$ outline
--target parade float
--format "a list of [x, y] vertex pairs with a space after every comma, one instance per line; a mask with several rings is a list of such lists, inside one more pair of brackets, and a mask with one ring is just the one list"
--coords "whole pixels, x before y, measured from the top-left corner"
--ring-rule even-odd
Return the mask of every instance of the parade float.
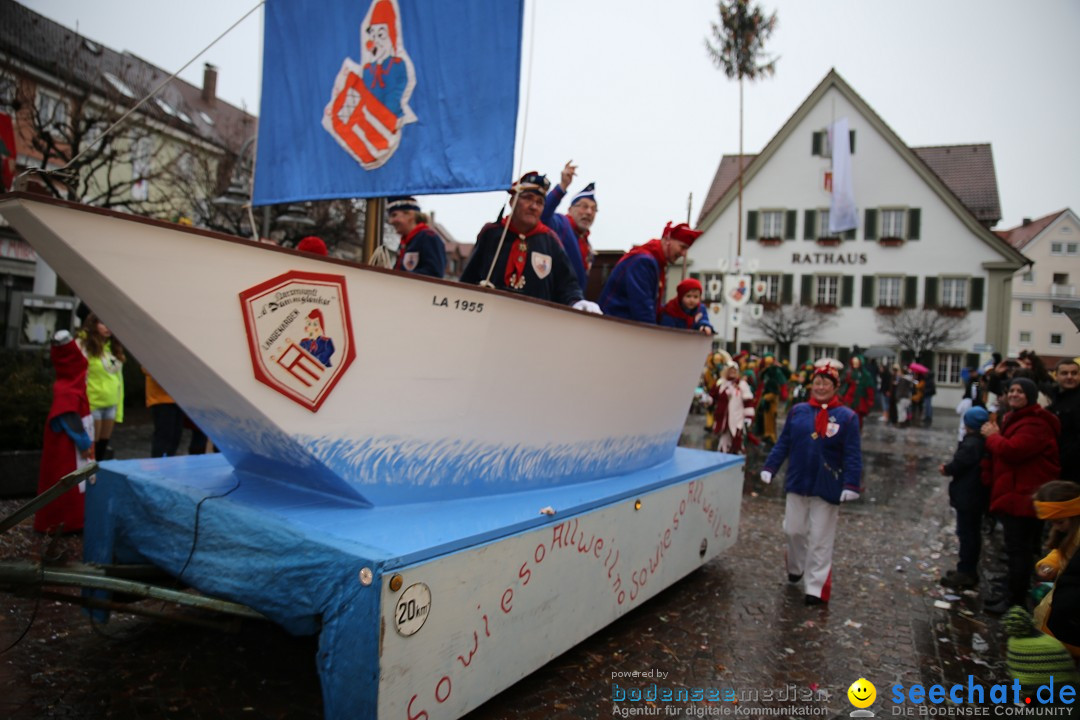
[[[0, 213], [104, 321], [222, 451], [215, 455], [104, 462], [87, 485], [84, 560], [94, 565], [151, 564], [217, 602], [242, 605], [298, 634], [319, 634], [318, 664], [327, 718], [457, 718], [708, 562], [736, 541], [742, 484], [741, 458], [676, 447], [710, 341], [703, 335], [592, 315], [509, 293], [318, 257], [201, 230], [18, 193], [0, 199]], [[407, 149], [409, 125], [399, 123], [391, 134], [330, 140], [362, 173], [389, 166]], [[327, 104], [328, 121], [316, 132], [333, 134], [352, 122], [377, 122], [379, 106], [359, 92], [359, 105]], [[333, 85], [335, 98], [358, 83], [347, 62]], [[267, 8], [267, 38], [289, 22], [270, 2]], [[362, 20], [368, 29], [386, 7], [398, 11], [392, 0], [375, 0]]]

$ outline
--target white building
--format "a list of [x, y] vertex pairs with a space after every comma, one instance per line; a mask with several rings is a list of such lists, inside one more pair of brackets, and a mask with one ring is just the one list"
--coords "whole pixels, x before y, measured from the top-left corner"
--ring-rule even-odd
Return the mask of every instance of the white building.
[[[852, 346], [892, 348], [896, 357], [902, 357], [894, 341], [877, 330], [879, 317], [925, 307], [963, 320], [968, 337], [927, 357], [939, 383], [938, 405], [956, 404], [961, 392], [960, 370], [978, 364], [975, 345], [1008, 348], [1012, 276], [1029, 261], [989, 228], [1001, 219], [990, 145], [910, 148], [836, 72], [832, 70], [757, 156], [744, 156], [742, 260], [758, 263], [755, 278], [767, 282], [766, 301], [780, 305], [800, 303], [834, 315], [831, 326], [791, 348], [793, 363], [830, 355], [846, 360]], [[698, 229], [705, 231], [689, 250], [690, 271], [705, 281], [720, 272], [722, 259], [735, 260], [738, 219], [737, 156], [723, 158], [699, 218]], [[851, 170], [859, 227], [833, 238], [828, 231], [832, 161], [826, 128], [845, 117], [850, 129]], [[760, 351], [776, 350], [774, 342], [744, 321], [738, 333], [739, 347]], [[713, 322], [729, 341], [733, 337], [726, 308]], [[680, 268], [675, 268], [667, 287], [674, 288]]]
[[1034, 220], [1025, 220], [1021, 226], [998, 233], [1016, 249], [1023, 252], [1034, 264], [1017, 272], [1014, 278], [1008, 355], [1016, 356], [1023, 350], [1034, 350], [1051, 369], [1060, 359], [1080, 356], [1080, 335], [1073, 324], [1063, 312], [1055, 311], [1055, 302], [1078, 299], [1077, 287], [1080, 282], [1080, 221], [1073, 211], [1065, 209]]

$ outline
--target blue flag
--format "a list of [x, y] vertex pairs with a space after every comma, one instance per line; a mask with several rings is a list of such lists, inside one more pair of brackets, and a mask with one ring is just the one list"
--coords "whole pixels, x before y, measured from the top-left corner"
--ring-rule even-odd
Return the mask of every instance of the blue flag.
[[254, 197], [255, 205], [349, 197], [440, 194], [506, 189], [511, 183], [519, 88], [523, 0], [473, 0], [463, 3], [440, 0], [324, 0], [320, 2], [266, 0], [263, 80]]

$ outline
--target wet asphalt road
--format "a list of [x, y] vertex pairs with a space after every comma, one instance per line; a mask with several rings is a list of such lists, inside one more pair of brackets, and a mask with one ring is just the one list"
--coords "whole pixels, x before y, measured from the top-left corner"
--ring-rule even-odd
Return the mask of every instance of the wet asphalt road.
[[[612, 701], [613, 672], [662, 671], [671, 688], [718, 688], [722, 698], [741, 697], [740, 710], [750, 717], [846, 717], [852, 709], [846, 688], [862, 676], [877, 685], [879, 718], [889, 712], [884, 701], [892, 684], [974, 683], [988, 685], [1007, 681], [1002, 640], [996, 620], [982, 613], [979, 592], [950, 596], [936, 580], [955, 563], [956, 544], [944, 481], [936, 469], [954, 450], [956, 417], [939, 413], [937, 428], [897, 430], [871, 417], [863, 434], [866, 494], [841, 510], [834, 562], [834, 597], [827, 609], [804, 607], [802, 592], [787, 583], [783, 566], [782, 478], [767, 487], [752, 479], [745, 484], [738, 542], [731, 550], [475, 710], [469, 720], [504, 718], [610, 718], [620, 706]], [[292, 638], [272, 626], [249, 624], [234, 633], [154, 622], [121, 614], [105, 627], [92, 627], [78, 609], [67, 604], [0, 595], [0, 649], [9, 645], [34, 620], [24, 639], [0, 659], [0, 718], [319, 718], [321, 706], [312, 638]], [[119, 457], [139, 457], [149, 445], [149, 426], [136, 415], [114, 437]], [[669, 716], [699, 716], [734, 710], [735, 702], [662, 703], [656, 710]], [[23, 526], [0, 541], [0, 560], [40, 552], [39, 541]], [[682, 445], [703, 447], [702, 416], [690, 416]], [[63, 541], [51, 552], [78, 555], [78, 538]], [[755, 450], [747, 461], [752, 470], [764, 458]], [[7, 500], [0, 505], [3, 515], [15, 505]]]

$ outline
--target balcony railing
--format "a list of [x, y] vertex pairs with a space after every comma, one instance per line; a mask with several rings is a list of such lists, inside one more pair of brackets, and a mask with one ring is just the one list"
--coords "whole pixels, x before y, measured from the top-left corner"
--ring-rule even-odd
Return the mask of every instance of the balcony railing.
[[1050, 290], [1051, 297], [1066, 298], [1070, 298], [1076, 296], [1075, 285], [1052, 284]]

